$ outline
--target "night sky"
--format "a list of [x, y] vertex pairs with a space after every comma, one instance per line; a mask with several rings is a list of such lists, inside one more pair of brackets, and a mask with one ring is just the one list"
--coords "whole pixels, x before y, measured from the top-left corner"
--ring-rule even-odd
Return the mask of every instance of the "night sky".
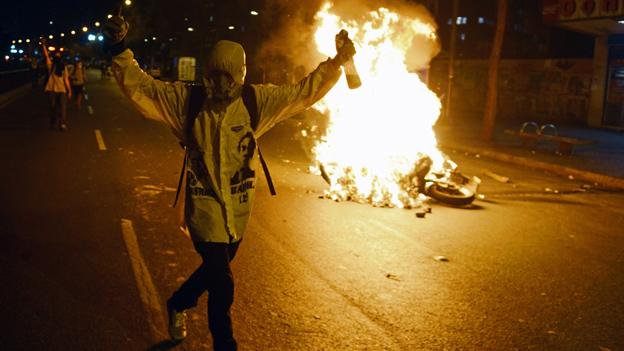
[[[107, 13], [111, 12], [119, 1], [105, 0], [55, 0], [51, 1], [37, 0], [32, 1], [16, 0], [3, 1], [0, 13], [0, 41], [4, 44], [11, 40], [21, 38], [33, 38], [50, 34], [55, 34], [73, 29], [78, 29], [84, 25], [92, 26], [97, 19], [102, 23]], [[52, 19], [53, 25], [48, 24]]]

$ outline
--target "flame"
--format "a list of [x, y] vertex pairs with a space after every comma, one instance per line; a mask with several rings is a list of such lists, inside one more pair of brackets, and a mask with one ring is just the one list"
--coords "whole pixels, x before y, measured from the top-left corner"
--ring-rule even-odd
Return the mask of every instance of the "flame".
[[432, 128], [440, 114], [441, 104], [438, 98], [415, 73], [410, 72], [405, 62], [407, 53], [415, 39], [437, 40], [434, 27], [417, 18], [402, 16], [383, 7], [372, 11], [359, 21], [345, 21], [331, 12], [332, 4], [327, 2], [316, 15], [318, 26], [315, 37], [318, 50], [329, 57], [335, 53], [334, 35], [345, 28], [356, 45], [357, 52], [354, 61], [362, 81], [362, 86], [354, 90], [348, 89], [344, 75], [334, 88], [315, 107], [329, 115], [330, 121], [327, 133], [314, 147], [315, 158], [324, 168], [331, 181], [330, 189], [325, 192], [327, 197], [336, 200], [351, 200], [370, 203], [374, 205], [407, 208], [416, 206], [422, 199], [402, 185], [419, 160], [426, 156], [433, 160], [432, 170], [443, 169], [445, 158], [437, 148], [437, 141]]

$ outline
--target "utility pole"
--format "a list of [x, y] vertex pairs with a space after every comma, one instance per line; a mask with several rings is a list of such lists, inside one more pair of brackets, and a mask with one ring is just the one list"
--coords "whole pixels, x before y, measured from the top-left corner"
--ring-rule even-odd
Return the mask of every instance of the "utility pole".
[[498, 10], [496, 28], [494, 41], [489, 62], [488, 83], [485, 108], [481, 135], [482, 139], [488, 141], [492, 139], [497, 109], [498, 74], [498, 70], [502, 46], [506, 24], [507, 6], [508, 0], [498, 0]]
[[451, 112], [452, 93], [452, 89], [454, 77], [454, 69], [456, 49], [457, 25], [457, 21], [459, 10], [459, 0], [453, 0], [452, 6], [451, 27], [450, 41], [449, 54], [448, 75], [446, 96], [445, 117], [449, 123], [452, 123]]

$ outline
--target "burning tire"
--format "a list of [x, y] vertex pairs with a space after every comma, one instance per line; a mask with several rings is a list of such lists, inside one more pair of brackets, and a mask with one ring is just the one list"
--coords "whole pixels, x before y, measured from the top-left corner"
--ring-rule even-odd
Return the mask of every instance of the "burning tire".
[[465, 187], [452, 184], [433, 183], [427, 190], [427, 195], [441, 202], [456, 206], [464, 206], [470, 204], [474, 201], [476, 193]]

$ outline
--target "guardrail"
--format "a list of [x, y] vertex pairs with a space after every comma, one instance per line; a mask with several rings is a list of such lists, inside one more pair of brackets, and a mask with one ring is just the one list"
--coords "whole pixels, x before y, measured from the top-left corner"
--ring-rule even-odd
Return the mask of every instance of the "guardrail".
[[0, 93], [3, 93], [19, 87], [32, 81], [32, 71], [29, 69], [19, 69], [13, 70], [0, 72]]

